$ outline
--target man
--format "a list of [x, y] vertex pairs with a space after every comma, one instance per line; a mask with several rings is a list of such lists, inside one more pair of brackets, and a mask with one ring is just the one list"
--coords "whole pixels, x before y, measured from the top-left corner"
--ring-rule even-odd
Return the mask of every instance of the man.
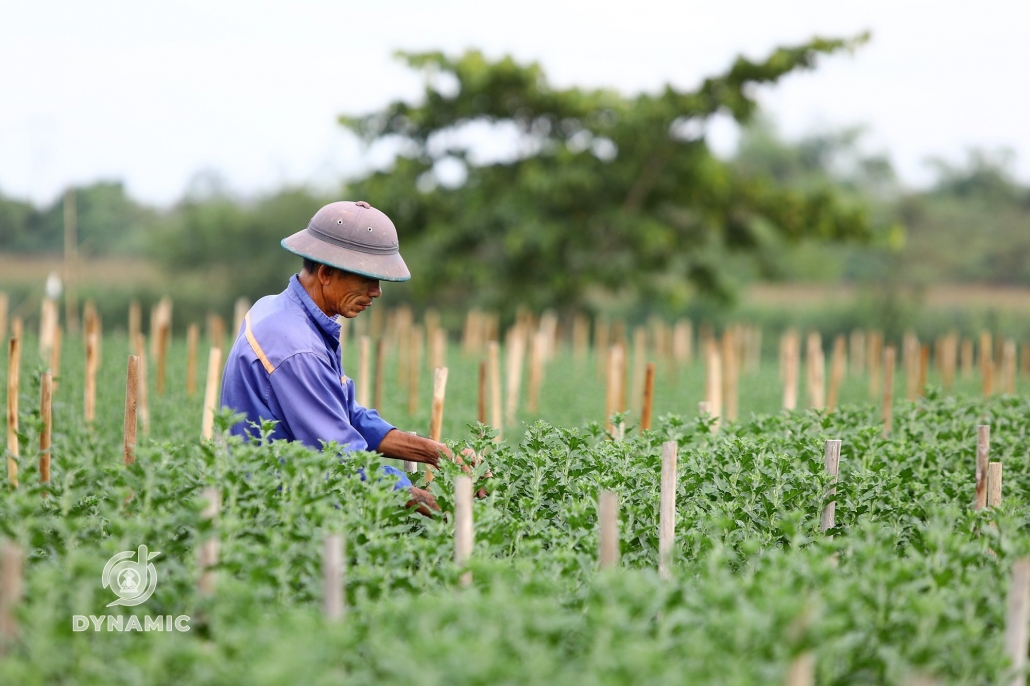
[[[334, 202], [318, 210], [306, 228], [282, 240], [283, 248], [303, 258], [303, 270], [292, 277], [285, 292], [260, 299], [247, 314], [225, 365], [221, 404], [247, 416], [245, 421], [233, 426], [232, 433], [247, 438], [256, 434], [250, 423], [269, 419], [277, 422], [271, 438], [297, 441], [320, 450], [322, 441], [337, 441], [346, 451], [371, 450], [389, 457], [437, 466], [441, 453], [454, 459], [446, 445], [400, 431], [382, 419], [376, 411], [356, 404], [354, 382], [345, 375], [341, 364], [337, 316], [352, 318], [369, 307], [382, 293], [380, 281], [407, 281], [411, 276], [400, 254], [396, 228], [384, 213], [362, 202]], [[397, 478], [397, 488], [409, 488], [413, 498], [408, 504], [428, 515], [428, 508], [438, 509], [431, 493], [414, 487], [402, 471], [384, 466], [382, 471]]]

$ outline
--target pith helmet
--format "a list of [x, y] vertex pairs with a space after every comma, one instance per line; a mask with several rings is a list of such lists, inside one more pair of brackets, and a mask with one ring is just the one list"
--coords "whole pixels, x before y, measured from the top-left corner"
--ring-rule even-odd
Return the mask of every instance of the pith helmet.
[[306, 228], [282, 240], [281, 245], [291, 253], [343, 270], [386, 281], [406, 281], [410, 279], [410, 273], [400, 253], [397, 231], [391, 220], [382, 212], [363, 201], [338, 201], [324, 206], [314, 215]]

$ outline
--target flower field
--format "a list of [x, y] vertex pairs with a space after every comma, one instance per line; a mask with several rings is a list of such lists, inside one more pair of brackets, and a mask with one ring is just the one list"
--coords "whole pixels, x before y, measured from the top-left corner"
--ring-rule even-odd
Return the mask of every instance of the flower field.
[[[224, 436], [229, 414], [218, 415], [214, 440], [201, 439], [203, 369], [195, 369], [198, 391], [187, 395], [185, 340], [171, 341], [165, 394], [155, 393], [150, 360], [149, 435], [140, 435], [133, 465], [122, 464], [127, 339], [115, 333], [102, 340], [95, 422], [83, 422], [84, 351], [80, 340], [66, 339], [53, 407], [51, 481], [39, 483], [40, 373], [34, 338], [24, 340], [19, 394], [19, 486], [0, 495], [0, 533], [21, 550], [17, 593], [8, 594], [0, 684], [140, 684], [624, 683], [803, 684], [1008, 683], [1012, 676], [1006, 641], [1010, 578], [1015, 562], [1029, 554], [1030, 402], [1018, 393], [981, 397], [979, 379], [964, 379], [946, 396], [932, 370], [924, 397], [909, 401], [899, 374], [890, 433], [861, 373], [845, 378], [837, 410], [781, 410], [782, 385], [775, 358], [740, 375], [740, 419], [720, 423], [696, 410], [705, 396], [705, 369], [697, 362], [673, 372], [659, 365], [652, 428], [640, 433], [633, 411], [625, 417], [626, 439], [614, 442], [605, 430], [605, 381], [592, 354], [580, 359], [562, 345], [546, 366], [536, 414], [519, 405], [517, 420], [495, 444], [492, 429], [476, 423], [479, 357], [451, 348], [443, 436], [453, 447], [471, 446], [486, 458], [476, 475], [492, 470], [487, 497], [473, 501], [474, 545], [468, 565], [454, 564], [454, 484], [461, 471], [447, 462], [430, 485], [446, 515], [429, 520], [402, 508], [406, 497], [387, 481], [360, 480], [357, 467], [370, 475], [381, 458], [366, 452], [343, 461], [290, 444], [244, 444]], [[138, 606], [108, 606], [116, 597], [101, 581], [108, 559], [147, 545], [158, 578], [151, 596]], [[382, 415], [400, 428], [425, 433], [429, 425], [431, 370], [422, 364], [419, 405], [413, 414], [393, 356], [383, 364]], [[662, 443], [677, 444], [675, 535], [667, 579], [659, 576], [659, 504]], [[977, 430], [980, 425], [990, 426], [990, 460], [1002, 463], [1004, 478], [1000, 503], [976, 510]], [[326, 617], [323, 548], [329, 534], [343, 535], [345, 613], [338, 619]], [[618, 494], [618, 560], [612, 569], [598, 567], [598, 496], [604, 490]], [[151, 617], [188, 617], [188, 630], [127, 630]], [[835, 493], [824, 465], [824, 445], [833, 438], [842, 443]], [[217, 564], [202, 570], [199, 556], [206, 542], [217, 542]], [[822, 531], [823, 511], [834, 500], [834, 526]], [[349, 345], [344, 368], [357, 368], [358, 345]], [[211, 488], [218, 492], [217, 514], [205, 513]]]

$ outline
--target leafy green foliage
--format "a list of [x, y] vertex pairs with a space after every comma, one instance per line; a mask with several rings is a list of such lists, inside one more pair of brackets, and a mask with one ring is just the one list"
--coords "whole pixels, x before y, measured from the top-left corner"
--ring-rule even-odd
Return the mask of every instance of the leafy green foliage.
[[[665, 413], [654, 430], [613, 444], [595, 422], [573, 429], [533, 421], [519, 441], [493, 444], [491, 429], [474, 425], [461, 442], [488, 454], [490, 495], [475, 502], [474, 588], [458, 591], [450, 520], [410, 514], [388, 480], [359, 480], [357, 467], [372, 475], [381, 458], [364, 452], [343, 461], [292, 444], [197, 440], [200, 401], [175, 390], [153, 400], [154, 434], [141, 440], [137, 464], [125, 469], [120, 457], [123, 340], [106, 338], [98, 422], [91, 430], [80, 425], [82, 357], [70, 341], [57, 401], [53, 483], [41, 488], [35, 469], [38, 427], [36, 371], [23, 367], [21, 488], [0, 494], [0, 531], [29, 551], [20, 637], [0, 663], [3, 683], [368, 683], [681, 683], [685, 673], [698, 683], [778, 683], [794, 654], [814, 649], [819, 683], [906, 683], [917, 672], [962, 685], [1001, 682], [1004, 596], [1010, 562], [1030, 552], [1028, 522], [1030, 405], [1025, 397], [947, 398], [932, 390], [924, 401], [896, 405], [893, 435], [884, 439], [875, 407], [855, 403], [832, 413], [755, 414], [714, 434], [705, 418]], [[71, 631], [72, 614], [106, 615], [111, 594], [100, 587], [100, 572], [110, 555], [144, 543], [157, 552], [159, 583], [153, 598], [125, 615], [189, 614], [193, 628], [186, 634]], [[656, 576], [660, 445], [668, 439], [679, 444], [676, 545], [670, 582]], [[348, 616], [335, 626], [321, 619], [321, 540], [328, 531], [346, 534]], [[992, 426], [992, 457], [1005, 465], [1005, 501], [996, 511], [972, 512], [975, 425]], [[596, 572], [596, 495], [604, 488], [620, 493], [620, 570]], [[836, 526], [827, 537], [818, 530], [829, 482], [821, 464], [824, 439], [843, 440]], [[218, 593], [212, 599], [195, 591], [197, 546], [208, 535], [221, 541]], [[217, 523], [201, 520], [200, 488], [217, 486], [224, 504]], [[431, 486], [449, 516], [456, 466], [447, 463]], [[452, 386], [447, 411], [461, 417], [474, 403], [473, 384]], [[181, 379], [184, 351], [176, 346], [168, 378]], [[564, 402], [592, 407], [593, 398], [573, 389]]]

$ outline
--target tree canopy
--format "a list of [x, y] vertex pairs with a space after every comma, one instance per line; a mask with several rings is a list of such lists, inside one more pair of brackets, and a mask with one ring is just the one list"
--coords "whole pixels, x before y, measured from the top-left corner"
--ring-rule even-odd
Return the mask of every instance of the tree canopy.
[[[815, 39], [801, 46], [777, 49], [763, 61], [738, 58], [724, 74], [707, 79], [693, 92], [666, 86], [660, 93], [626, 96], [608, 89], [552, 88], [539, 64], [520, 64], [508, 56], [494, 62], [475, 50], [453, 59], [440, 53], [400, 54], [409, 66], [426, 74], [426, 88], [420, 103], [395, 102], [370, 115], [340, 119], [368, 145], [389, 145], [399, 152], [391, 168], [375, 172], [350, 187], [351, 196], [367, 199], [392, 217], [401, 233], [402, 250], [413, 271], [412, 294], [416, 299], [475, 300], [487, 306], [600, 306], [614, 298], [656, 301], [676, 307], [698, 292], [727, 295], [726, 251], [756, 253], [769, 233], [793, 240], [814, 236], [829, 239], [866, 238], [872, 231], [864, 204], [828, 185], [809, 187], [782, 184], [770, 173], [746, 173], [714, 156], [705, 140], [706, 122], [719, 113], [745, 124], [757, 111], [756, 88], [797, 70], [812, 68], [820, 55], [853, 49], [867, 39], [863, 36], [848, 40]], [[507, 135], [512, 144], [508, 152], [489, 160], [471, 141], [485, 127], [492, 136]]]

